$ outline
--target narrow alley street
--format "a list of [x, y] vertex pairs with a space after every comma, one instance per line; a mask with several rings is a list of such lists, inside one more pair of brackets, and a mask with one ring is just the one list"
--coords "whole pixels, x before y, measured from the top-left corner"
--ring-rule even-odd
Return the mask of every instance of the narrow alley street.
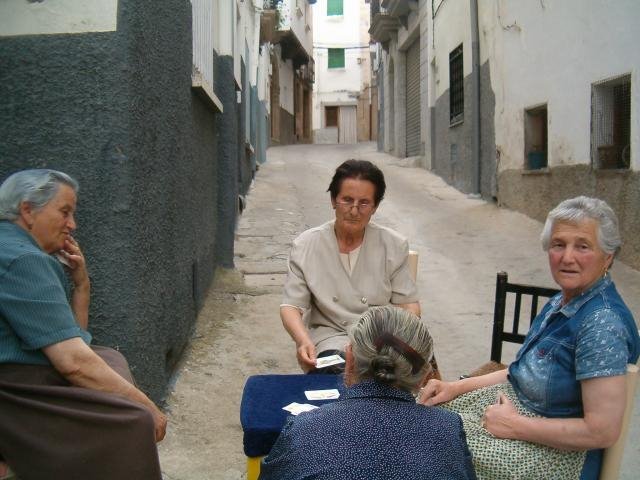
[[[167, 398], [169, 425], [166, 439], [159, 446], [165, 480], [240, 479], [246, 477], [239, 409], [244, 382], [250, 375], [266, 373], [299, 373], [293, 344], [281, 325], [278, 310], [291, 240], [304, 230], [333, 218], [327, 188], [335, 167], [348, 158], [369, 159], [381, 167], [387, 180], [387, 195], [372, 220], [402, 232], [408, 238], [411, 248], [419, 252], [418, 279], [423, 315], [435, 339], [436, 353], [444, 378], [453, 379], [472, 370], [489, 360], [496, 271], [505, 270], [513, 282], [554, 286], [539, 239], [542, 224], [518, 213], [460, 193], [430, 172], [407, 165], [405, 161], [377, 152], [373, 143], [353, 145], [300, 145], [270, 148], [247, 198], [247, 208], [240, 219], [235, 238], [235, 271], [218, 272], [199, 317], [191, 345], [186, 353]], [[636, 317], [640, 319], [640, 273], [617, 261], [611, 270], [619, 290]], [[637, 401], [623, 466], [623, 479], [635, 478], [640, 468], [640, 409]], [[503, 361], [510, 362], [516, 349], [506, 347]]]

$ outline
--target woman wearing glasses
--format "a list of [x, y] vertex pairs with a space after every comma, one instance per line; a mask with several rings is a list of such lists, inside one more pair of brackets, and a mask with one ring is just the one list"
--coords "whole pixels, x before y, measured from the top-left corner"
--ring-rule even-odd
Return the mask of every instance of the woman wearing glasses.
[[284, 297], [280, 309], [283, 325], [296, 344], [298, 362], [305, 373], [314, 370], [317, 358], [335, 354], [343, 355], [348, 340], [347, 331], [370, 306], [393, 304], [420, 316], [417, 290], [408, 266], [408, 241], [398, 233], [370, 221], [384, 196], [386, 186], [382, 171], [370, 162], [361, 160], [348, 160], [337, 168], [328, 189], [336, 219], [304, 232], [294, 240], [289, 259], [288, 274], [284, 289]]

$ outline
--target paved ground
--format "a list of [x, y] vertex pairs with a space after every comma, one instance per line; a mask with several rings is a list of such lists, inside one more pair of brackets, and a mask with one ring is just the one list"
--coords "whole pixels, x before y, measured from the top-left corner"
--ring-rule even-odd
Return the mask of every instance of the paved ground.
[[[261, 166], [248, 198], [248, 206], [239, 223], [236, 238], [236, 270], [218, 272], [216, 281], [199, 316], [193, 341], [180, 369], [168, 400], [169, 424], [167, 437], [160, 447], [161, 461], [166, 480], [242, 479], [245, 472], [239, 411], [242, 388], [247, 377], [254, 374], [298, 372], [293, 345], [281, 326], [278, 310], [288, 251], [292, 238], [305, 229], [325, 221], [332, 216], [327, 189], [333, 171], [344, 159], [357, 157], [372, 160], [384, 170], [388, 185], [388, 193], [374, 219], [405, 234], [420, 255], [418, 277], [423, 313], [435, 338], [437, 356], [445, 378], [454, 378], [488, 361], [496, 272], [505, 269], [513, 281], [553, 286], [539, 241], [540, 223], [520, 214], [461, 194], [427, 171], [403, 165], [403, 161], [375, 151], [374, 144], [356, 145], [312, 145], [269, 148], [267, 163]], [[640, 319], [640, 273], [617, 261], [613, 269], [613, 277], [636, 317]], [[623, 479], [635, 479], [640, 468], [640, 406], [636, 399], [636, 412], [623, 466]], [[509, 361], [515, 350], [507, 349], [503, 360]]]

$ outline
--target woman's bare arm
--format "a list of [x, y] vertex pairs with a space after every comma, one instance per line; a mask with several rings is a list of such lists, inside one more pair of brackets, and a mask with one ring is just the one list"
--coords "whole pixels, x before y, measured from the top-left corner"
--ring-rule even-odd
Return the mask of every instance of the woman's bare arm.
[[286, 305], [280, 306], [280, 314], [283, 325], [286, 330], [295, 342], [298, 362], [301, 368], [306, 372], [315, 367], [316, 357], [316, 351], [315, 346], [310, 337], [302, 318], [302, 313], [297, 307]]
[[86, 345], [81, 338], [75, 337], [44, 347], [43, 351], [56, 370], [68, 380], [71, 384], [89, 389], [115, 394], [141, 404], [149, 410], [154, 418], [156, 441], [162, 440], [165, 434], [167, 421], [166, 417], [150, 399], [141, 391], [118, 374], [101, 358]]
[[564, 450], [581, 450], [610, 447], [616, 441], [620, 433], [626, 398], [626, 384], [624, 374], [619, 376], [588, 379], [581, 382], [584, 418], [532, 418], [519, 415], [510, 401], [504, 396], [500, 397], [501, 402], [487, 408], [484, 418], [485, 428], [496, 437], [522, 440], [537, 443]]

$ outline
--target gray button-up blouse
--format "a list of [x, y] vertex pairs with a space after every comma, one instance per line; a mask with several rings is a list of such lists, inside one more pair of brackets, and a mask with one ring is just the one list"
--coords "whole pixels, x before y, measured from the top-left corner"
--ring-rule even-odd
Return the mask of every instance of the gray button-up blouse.
[[305, 231], [294, 240], [289, 259], [288, 274], [284, 287], [283, 305], [289, 305], [305, 310], [305, 320], [318, 353], [329, 349], [343, 350], [347, 342], [346, 330], [371, 306], [418, 302], [418, 294], [415, 283], [411, 277], [408, 261], [408, 242], [403, 236], [391, 229], [370, 222], [365, 229], [365, 235], [357, 261], [350, 276], [340, 259], [333, 220], [322, 225]]

